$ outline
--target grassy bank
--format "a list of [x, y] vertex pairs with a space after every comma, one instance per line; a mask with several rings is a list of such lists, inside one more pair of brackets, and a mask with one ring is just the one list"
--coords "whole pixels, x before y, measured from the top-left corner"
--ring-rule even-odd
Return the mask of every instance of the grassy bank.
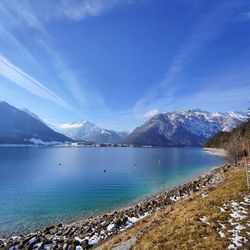
[[246, 179], [243, 167], [234, 168], [234, 167], [225, 172], [221, 173], [221, 182], [216, 185], [212, 184], [198, 192], [193, 193], [189, 196], [165, 209], [145, 218], [132, 227], [127, 229], [104, 242], [95, 248], [106, 250], [115, 248], [120, 249], [216, 249], [250, 249], [250, 215], [248, 211], [250, 206], [249, 192], [246, 187]]

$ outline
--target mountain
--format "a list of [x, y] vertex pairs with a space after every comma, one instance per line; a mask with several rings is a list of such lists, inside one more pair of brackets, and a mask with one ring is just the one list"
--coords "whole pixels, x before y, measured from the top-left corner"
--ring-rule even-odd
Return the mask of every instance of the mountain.
[[119, 132], [112, 130], [104, 129], [89, 121], [85, 121], [83, 122], [79, 122], [65, 123], [57, 125], [51, 125], [51, 127], [57, 131], [66, 135], [71, 138], [75, 139], [76, 140], [83, 140], [92, 142], [105, 143], [119, 143], [123, 141], [128, 135], [128, 133], [126, 132]]
[[38, 116], [29, 110], [30, 109], [25, 108], [21, 110], [25, 112], [34, 118], [38, 120], [43, 123], [45, 122]]
[[126, 143], [145, 145], [174, 146], [201, 146], [211, 137], [220, 131], [230, 131], [239, 124], [246, 120], [247, 116], [244, 112], [212, 113], [196, 109], [192, 110], [180, 111], [161, 113], [154, 116], [141, 126], [136, 128], [126, 139]]
[[16, 108], [5, 102], [0, 102], [0, 144], [35, 144], [50, 145], [73, 141], [71, 139], [62, 134], [56, 132], [43, 123], [40, 119], [37, 119], [35, 115], [31, 115], [26, 111], [21, 110]]
[[225, 148], [226, 143], [228, 143], [234, 135], [235, 136], [240, 138], [241, 137], [248, 141], [249, 144], [250, 142], [250, 119], [246, 120], [248, 121], [242, 123], [235, 128], [230, 132], [219, 132], [216, 134], [206, 142], [205, 147], [218, 148]]

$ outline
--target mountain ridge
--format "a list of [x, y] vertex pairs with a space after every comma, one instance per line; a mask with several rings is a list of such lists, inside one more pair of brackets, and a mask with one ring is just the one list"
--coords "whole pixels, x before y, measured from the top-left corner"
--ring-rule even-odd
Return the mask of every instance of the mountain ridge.
[[241, 123], [246, 120], [246, 114], [242, 112], [236, 112], [232, 111], [228, 112], [210, 112], [197, 109], [189, 109], [189, 110], [165, 112], [166, 113], [159, 113], [151, 118], [142, 125], [134, 129], [134, 131], [130, 134], [126, 140], [126, 143], [144, 145], [173, 146], [201, 146], [211, 137], [220, 131], [229, 131]]
[[25, 110], [21, 110], [11, 105], [6, 102], [0, 102], [0, 144], [20, 144], [50, 145], [59, 144], [67, 142], [72, 142], [73, 140], [68, 137], [53, 130], [43, 123], [43, 122], [31, 115]]

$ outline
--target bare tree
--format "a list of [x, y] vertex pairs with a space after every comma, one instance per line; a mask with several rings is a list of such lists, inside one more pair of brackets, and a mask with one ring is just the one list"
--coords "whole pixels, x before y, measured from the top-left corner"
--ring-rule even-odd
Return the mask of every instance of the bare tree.
[[226, 150], [231, 161], [236, 165], [238, 164], [240, 159], [242, 158], [243, 154], [243, 139], [240, 133], [235, 133], [231, 135], [229, 140], [225, 145], [225, 150]]

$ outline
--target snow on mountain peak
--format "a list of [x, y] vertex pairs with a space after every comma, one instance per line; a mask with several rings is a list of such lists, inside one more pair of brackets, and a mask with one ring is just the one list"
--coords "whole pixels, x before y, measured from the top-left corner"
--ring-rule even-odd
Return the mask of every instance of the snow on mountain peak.
[[70, 137], [71, 138], [78, 140], [84, 140], [93, 142], [108, 143], [118, 143], [122, 141], [127, 135], [127, 133], [123, 132], [119, 132], [111, 130], [101, 128], [95, 124], [89, 121], [85, 121], [81, 122], [78, 122], [66, 123], [55, 125], [52, 127], [56, 130]]
[[85, 122], [78, 122], [64, 123], [58, 124], [53, 126], [58, 127], [58, 129], [78, 129], [82, 127], [93, 127], [97, 126], [93, 123], [88, 121], [83, 121]]
[[176, 111], [161, 113], [154, 116], [141, 126], [135, 129], [130, 135], [127, 141], [129, 143], [140, 144], [163, 145], [201, 145], [208, 139], [220, 131], [229, 131], [248, 118], [245, 113], [239, 112], [229, 112], [225, 113], [215, 112], [209, 112], [198, 109], [190, 109], [188, 110]]

